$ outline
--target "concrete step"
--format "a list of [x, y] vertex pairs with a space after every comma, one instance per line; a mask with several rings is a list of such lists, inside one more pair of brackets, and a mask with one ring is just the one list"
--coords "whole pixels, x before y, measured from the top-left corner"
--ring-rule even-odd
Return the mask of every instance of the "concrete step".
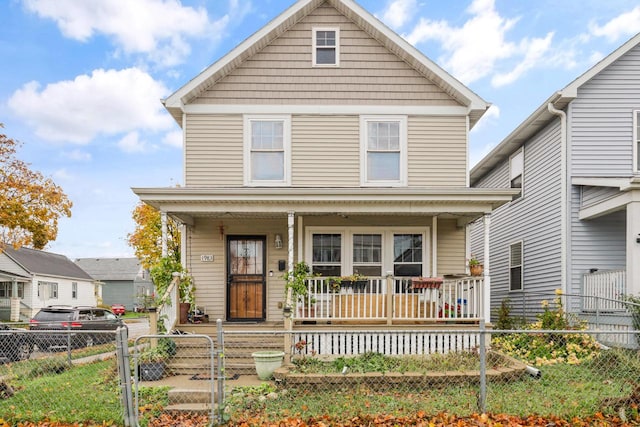
[[[211, 395], [211, 390], [193, 389], [170, 389], [168, 392], [169, 405], [186, 404], [204, 404], [212, 402]], [[214, 394], [215, 397], [215, 391]]]
[[187, 412], [192, 413], [206, 414], [211, 412], [211, 405], [203, 403], [186, 403], [182, 404], [177, 404], [167, 405], [163, 410], [168, 411]]

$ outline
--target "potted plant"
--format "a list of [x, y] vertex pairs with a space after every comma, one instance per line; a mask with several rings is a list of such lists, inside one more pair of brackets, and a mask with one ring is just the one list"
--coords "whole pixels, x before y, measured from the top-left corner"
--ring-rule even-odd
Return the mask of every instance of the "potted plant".
[[185, 270], [180, 274], [179, 289], [178, 287], [180, 302], [180, 324], [188, 323], [189, 313], [195, 311], [195, 288], [192, 277]]
[[473, 255], [471, 255], [471, 257], [468, 261], [468, 263], [470, 271], [470, 275], [473, 276], [481, 276], [483, 273], [483, 266], [477, 258]]
[[286, 282], [285, 291], [285, 295], [288, 295], [290, 289], [291, 293], [291, 301], [296, 305], [300, 304], [302, 318], [303, 317], [312, 317], [313, 304], [314, 305], [316, 301], [314, 296], [309, 294], [308, 279], [318, 276], [311, 274], [309, 265], [303, 261], [295, 263], [293, 272], [288, 272], [283, 276]]
[[350, 275], [337, 277], [332, 277], [328, 279], [329, 286], [332, 291], [337, 293], [341, 291], [342, 286], [349, 287], [353, 289], [364, 289], [368, 282], [368, 278], [365, 276], [358, 273], [355, 273]]
[[165, 362], [168, 356], [167, 356], [159, 345], [154, 347], [146, 347], [138, 356], [138, 367], [139, 379], [142, 381], [155, 381], [159, 380], [164, 376], [165, 370]]
[[175, 341], [169, 338], [159, 338], [155, 346], [150, 345], [141, 351], [138, 356], [138, 371], [139, 379], [143, 381], [156, 381], [161, 379], [165, 375], [166, 369], [166, 361], [176, 354], [177, 348]]

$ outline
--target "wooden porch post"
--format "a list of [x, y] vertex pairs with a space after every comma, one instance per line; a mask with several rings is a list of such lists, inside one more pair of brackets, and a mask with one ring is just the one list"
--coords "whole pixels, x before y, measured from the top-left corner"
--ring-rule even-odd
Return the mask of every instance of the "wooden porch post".
[[483, 311], [484, 309], [483, 318], [485, 319], [485, 323], [491, 323], [491, 306], [490, 308], [491, 300], [490, 275], [490, 232], [491, 214], [487, 212], [484, 216], [484, 254], [483, 261], [484, 265], [483, 302]]
[[386, 278], [386, 309], [387, 325], [392, 325], [393, 321], [393, 312], [394, 308], [393, 305], [394, 301], [393, 288], [393, 275], [388, 271]]
[[166, 257], [168, 253], [167, 242], [167, 213], [165, 212], [161, 212], [161, 253], [162, 257]]
[[12, 280], [12, 291], [10, 301], [10, 320], [13, 322], [17, 322], [21, 319], [19, 317], [20, 315], [20, 299], [18, 295], [18, 288], [17, 279], [14, 277]]
[[[292, 297], [292, 290], [288, 289], [285, 302], [284, 323], [285, 330], [284, 341], [284, 354], [285, 352], [284, 363], [286, 364], [290, 363], [291, 359], [293, 322], [292, 317], [293, 304]], [[290, 277], [293, 274], [294, 266], [294, 229], [295, 215], [293, 211], [289, 211], [287, 219], [288, 227], [287, 245], [288, 255], [288, 271]]]

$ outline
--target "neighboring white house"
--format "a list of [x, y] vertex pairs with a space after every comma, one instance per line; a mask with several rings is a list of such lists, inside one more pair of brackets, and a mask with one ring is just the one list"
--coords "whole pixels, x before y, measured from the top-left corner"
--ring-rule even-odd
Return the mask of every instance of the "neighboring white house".
[[[589, 317], [601, 327], [619, 328], [626, 320], [624, 306], [614, 300], [629, 294], [640, 295], [640, 85], [640, 34], [638, 34], [571, 83], [552, 95], [502, 142], [473, 168], [470, 174], [471, 186], [478, 188], [517, 188], [521, 195], [491, 213], [492, 238], [490, 243], [491, 287], [492, 306], [495, 310], [503, 299], [508, 298], [515, 312], [531, 316], [541, 310], [540, 301], [552, 298], [555, 289], [562, 289], [568, 296], [569, 311]], [[483, 258], [482, 223], [471, 230], [472, 251]]]
[[32, 317], [40, 308], [50, 305], [94, 306], [101, 300], [101, 289], [99, 283], [87, 273], [65, 256], [24, 247], [17, 250], [7, 245], [0, 254], [0, 319], [15, 321], [25, 321]]

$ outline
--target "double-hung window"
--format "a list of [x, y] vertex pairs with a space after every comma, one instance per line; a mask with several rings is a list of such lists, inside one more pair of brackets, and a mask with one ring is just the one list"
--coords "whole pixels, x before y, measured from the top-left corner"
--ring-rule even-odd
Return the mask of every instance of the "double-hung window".
[[313, 65], [317, 67], [335, 67], [339, 66], [339, 28], [313, 28]]
[[509, 267], [509, 282], [511, 291], [518, 291], [523, 289], [523, 244], [521, 240], [520, 242], [512, 243], [509, 247], [509, 254], [510, 258]]
[[360, 125], [361, 139], [361, 167], [362, 185], [371, 185], [394, 186], [406, 185], [407, 141], [407, 120], [405, 116], [384, 116], [378, 117], [362, 116]]
[[245, 116], [244, 125], [245, 133], [244, 137], [245, 155], [245, 185], [266, 186], [290, 185], [290, 116]]
[[514, 196], [514, 200], [522, 197], [523, 180], [524, 162], [524, 157], [523, 150], [522, 148], [510, 157], [510, 187], [520, 189], [520, 193]]
[[394, 276], [403, 276], [418, 277], [422, 276], [423, 254], [423, 234], [394, 234], [393, 239], [394, 260], [393, 265]]
[[312, 236], [312, 267], [313, 273], [319, 274], [323, 276], [340, 276], [342, 263], [342, 235], [338, 233], [314, 233]]

